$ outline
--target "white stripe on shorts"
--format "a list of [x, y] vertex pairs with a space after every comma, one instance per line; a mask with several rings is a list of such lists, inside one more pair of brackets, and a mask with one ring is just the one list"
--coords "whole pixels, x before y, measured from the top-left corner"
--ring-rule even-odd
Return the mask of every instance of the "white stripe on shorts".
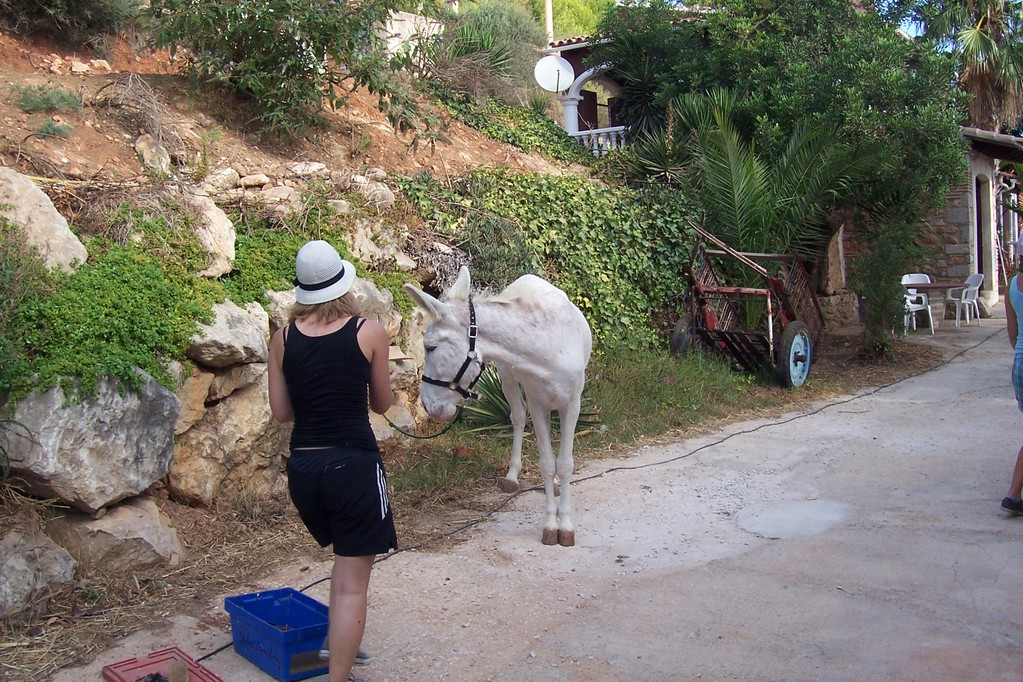
[[381, 520], [386, 519], [389, 503], [386, 482], [383, 471], [379, 464], [377, 466], [377, 479], [378, 491], [380, 502]]

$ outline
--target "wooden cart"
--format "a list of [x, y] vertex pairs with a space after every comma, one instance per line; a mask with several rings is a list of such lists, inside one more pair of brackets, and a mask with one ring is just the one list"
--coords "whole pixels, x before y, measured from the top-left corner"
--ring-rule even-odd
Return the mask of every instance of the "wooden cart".
[[[673, 350], [682, 354], [692, 349], [707, 350], [728, 354], [744, 369], [753, 374], [772, 367], [785, 387], [802, 386], [807, 379], [814, 359], [814, 351], [823, 333], [824, 319], [802, 256], [795, 255], [737, 252], [706, 231], [694, 225], [699, 238], [688, 269], [689, 289], [687, 310], [676, 326], [671, 343]], [[764, 288], [728, 286], [721, 282], [713, 266], [714, 258], [731, 258], [754, 271], [764, 282]], [[773, 275], [757, 261], [780, 262], [782, 276]], [[743, 324], [743, 312], [749, 318], [751, 310], [758, 321], [752, 328]], [[714, 248], [705, 248], [708, 241]]]

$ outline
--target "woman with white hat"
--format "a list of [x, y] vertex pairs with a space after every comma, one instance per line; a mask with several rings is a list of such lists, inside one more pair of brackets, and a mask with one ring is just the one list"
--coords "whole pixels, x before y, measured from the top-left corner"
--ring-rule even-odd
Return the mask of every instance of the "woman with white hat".
[[352, 681], [351, 666], [368, 658], [359, 649], [365, 627], [369, 579], [376, 555], [397, 548], [397, 538], [387, 493], [386, 477], [375, 437], [369, 422], [369, 409], [382, 414], [393, 405], [392, 374], [388, 369], [389, 339], [381, 323], [357, 317], [350, 290], [355, 278], [355, 268], [324, 240], [307, 242], [296, 257], [296, 303], [291, 310], [289, 324], [274, 334], [269, 351], [269, 401], [274, 418], [281, 422], [294, 422], [287, 467], [290, 496], [307, 528], [321, 546], [333, 545], [334, 561], [330, 582], [329, 626], [327, 643], [330, 682]]

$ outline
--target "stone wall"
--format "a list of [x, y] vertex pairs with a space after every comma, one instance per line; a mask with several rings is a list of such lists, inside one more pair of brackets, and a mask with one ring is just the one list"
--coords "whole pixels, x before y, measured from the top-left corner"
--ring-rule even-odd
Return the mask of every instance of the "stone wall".
[[[946, 205], [943, 209], [931, 212], [915, 238], [914, 242], [928, 250], [928, 254], [924, 260], [917, 264], [915, 269], [927, 273], [936, 279], [963, 279], [972, 272], [971, 252], [972, 210], [972, 192], [969, 175], [964, 173], [963, 183], [948, 192]], [[845, 228], [843, 245], [847, 268], [853, 268], [856, 262], [868, 254], [866, 231], [869, 226], [862, 216], [848, 222]]]

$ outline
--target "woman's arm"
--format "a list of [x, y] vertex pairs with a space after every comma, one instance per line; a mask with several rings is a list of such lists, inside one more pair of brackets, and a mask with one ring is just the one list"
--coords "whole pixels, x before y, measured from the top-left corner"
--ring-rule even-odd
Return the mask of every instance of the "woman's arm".
[[1015, 349], [1017, 341], [1018, 331], [1018, 323], [1016, 315], [1007, 295], [1005, 308], [1006, 314], [1006, 325], [1008, 338], [1011, 346]]
[[360, 347], [370, 363], [369, 400], [370, 409], [379, 414], [383, 414], [393, 405], [395, 398], [391, 385], [393, 378], [388, 366], [389, 350], [389, 340], [385, 328], [378, 322], [367, 319], [358, 332], [358, 339]]
[[1010, 281], [1009, 287], [1006, 289], [1005, 300], [1006, 325], [1008, 338], [1010, 343], [1014, 349], [1016, 348], [1018, 333], [1018, 322], [1016, 314], [1011, 302], [1010, 294], [1011, 288], [1017, 286], [1017, 278], [1013, 277]]
[[279, 422], [289, 422], [294, 420], [294, 415], [283, 371], [284, 342], [283, 335], [285, 328], [281, 328], [272, 337], [269, 350], [268, 367], [268, 389], [271, 411], [275, 419]]

